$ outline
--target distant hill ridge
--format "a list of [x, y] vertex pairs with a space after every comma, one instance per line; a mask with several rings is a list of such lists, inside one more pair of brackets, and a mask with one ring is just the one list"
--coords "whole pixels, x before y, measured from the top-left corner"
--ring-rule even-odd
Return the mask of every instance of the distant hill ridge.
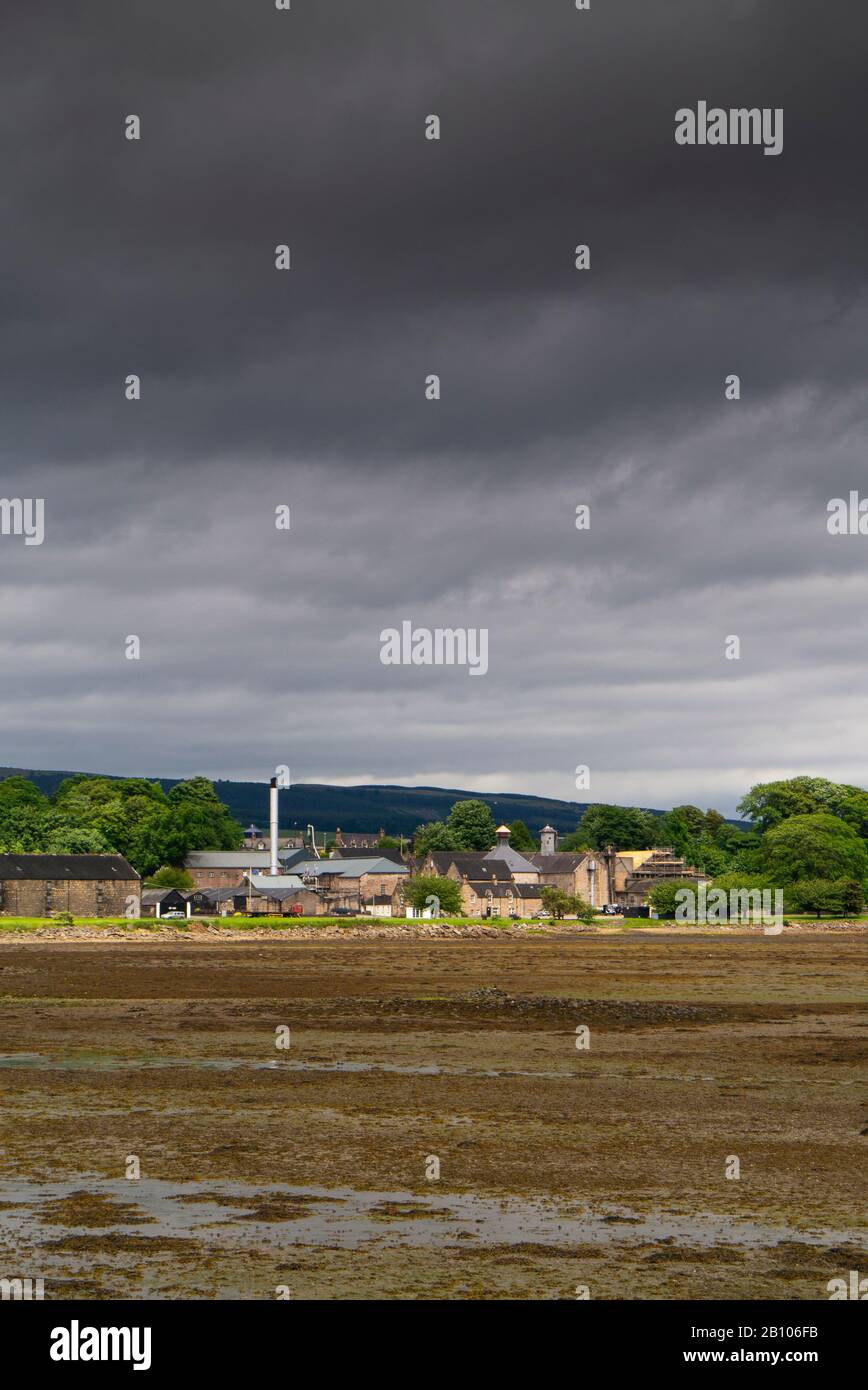
[[[535, 835], [547, 823], [563, 835], [572, 832], [590, 804], [517, 794], [492, 794], [455, 788], [384, 785], [336, 786], [328, 784], [300, 783], [280, 792], [280, 826], [285, 831], [312, 823], [318, 831], [375, 832], [382, 826], [387, 833], [409, 835], [423, 822], [446, 819], [454, 801], [473, 797], [485, 802], [498, 822], [524, 821]], [[267, 782], [214, 780], [215, 790], [237, 820], [245, 826], [252, 822], [264, 829], [268, 825]], [[0, 767], [0, 780], [15, 775], [27, 778], [49, 796], [64, 779], [81, 773]], [[182, 778], [147, 778], [160, 783], [166, 792]], [[116, 775], [89, 773], [85, 776]]]

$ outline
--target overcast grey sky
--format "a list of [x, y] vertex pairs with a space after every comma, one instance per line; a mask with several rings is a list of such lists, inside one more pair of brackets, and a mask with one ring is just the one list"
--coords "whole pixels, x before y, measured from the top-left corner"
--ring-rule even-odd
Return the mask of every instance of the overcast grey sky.
[[[866, 537], [827, 534], [827, 500], [868, 486], [865, 128], [866, 10], [843, 0], [593, 0], [589, 13], [561, 0], [295, 0], [284, 14], [270, 0], [96, 1], [46, 8], [17, 0], [4, 22], [2, 156], [2, 496], [45, 498], [45, 543], [0, 535], [0, 763], [134, 774], [266, 777], [281, 762], [301, 781], [424, 783], [664, 806], [687, 800], [730, 812], [751, 782], [805, 772], [868, 784]], [[489, 629], [489, 672], [380, 664], [380, 631], [407, 618], [417, 625]], [[784, 108], [784, 149], [676, 146], [675, 111], [697, 104]], [[141, 374], [142, 401], [124, 400], [126, 374]], [[274, 246], [291, 245], [292, 270], [274, 269]], [[573, 247], [590, 244], [591, 270], [574, 270]], [[275, 530], [274, 507], [291, 506], [291, 532]], [[590, 765], [590, 792], [575, 791], [575, 765]], [[142, 118], [141, 141], [123, 138], [128, 113]], [[441, 375], [442, 400], [425, 400], [427, 374]], [[740, 374], [741, 400], [724, 400], [727, 374]], [[141, 661], [124, 658], [126, 635], [141, 636]], [[591, 530], [574, 528], [578, 503], [591, 505]], [[741, 660], [724, 660], [725, 637], [740, 636]], [[429, 113], [443, 122], [439, 143], [424, 139]]]

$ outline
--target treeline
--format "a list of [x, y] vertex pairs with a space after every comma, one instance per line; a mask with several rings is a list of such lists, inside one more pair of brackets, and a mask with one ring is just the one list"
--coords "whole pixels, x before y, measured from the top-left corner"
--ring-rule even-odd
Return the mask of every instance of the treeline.
[[77, 775], [63, 781], [49, 798], [24, 777], [14, 776], [0, 782], [0, 853], [122, 853], [143, 877], [153, 874], [160, 866], [181, 866], [189, 852], [197, 850], [230, 850], [241, 846], [243, 833], [207, 778], [195, 777], [175, 784], [167, 794], [158, 783], [141, 779], [108, 779]]

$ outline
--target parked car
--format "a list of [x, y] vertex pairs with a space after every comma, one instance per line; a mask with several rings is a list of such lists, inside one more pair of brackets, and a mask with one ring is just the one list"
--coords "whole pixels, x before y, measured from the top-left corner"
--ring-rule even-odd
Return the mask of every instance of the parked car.
[[533, 918], [538, 919], [544, 919], [550, 918], [551, 914], [547, 911], [544, 908], [533, 913]]
[[187, 914], [179, 909], [171, 909], [162, 913], [160, 920], [177, 919], [185, 919]]
[[621, 905], [609, 903], [604, 905], [601, 910], [603, 915], [623, 915], [624, 909]]

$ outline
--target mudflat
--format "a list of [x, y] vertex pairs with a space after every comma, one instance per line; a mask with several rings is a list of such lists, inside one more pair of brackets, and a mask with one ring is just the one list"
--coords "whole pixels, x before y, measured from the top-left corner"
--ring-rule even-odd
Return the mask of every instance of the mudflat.
[[771, 937], [717, 933], [435, 940], [329, 939], [45, 941], [7, 938], [0, 946], [0, 1277], [44, 1278], [46, 1298], [575, 1298], [828, 1299], [828, 1282], [866, 1264], [865, 1176], [868, 934], [845, 930]]

